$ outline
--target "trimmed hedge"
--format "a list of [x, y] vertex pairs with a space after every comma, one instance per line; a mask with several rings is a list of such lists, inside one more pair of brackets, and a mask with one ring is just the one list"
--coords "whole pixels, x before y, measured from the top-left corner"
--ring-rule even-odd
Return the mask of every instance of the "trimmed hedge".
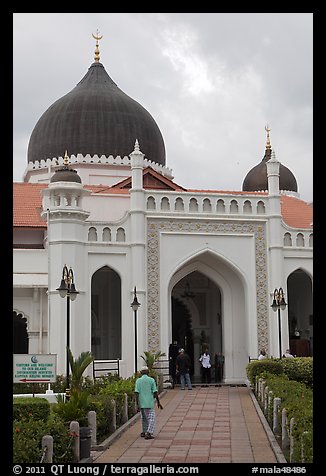
[[284, 358], [280, 360], [283, 370], [290, 380], [294, 380], [302, 383], [311, 388], [313, 387], [313, 357], [297, 357], [293, 358]]
[[251, 361], [246, 367], [247, 376], [252, 386], [255, 384], [256, 376], [266, 373], [276, 375], [285, 375], [290, 379], [305, 384], [309, 389], [313, 387], [313, 357], [294, 357], [296, 358], [268, 359]]
[[[280, 376], [270, 375], [266, 374], [263, 378], [269, 390], [273, 392], [274, 397], [280, 397], [281, 401], [278, 412], [281, 420], [281, 413], [283, 408], [286, 408], [289, 426], [290, 419], [294, 416], [293, 439], [293, 449], [292, 462], [302, 462], [301, 457], [302, 446], [301, 448], [302, 439], [304, 436], [304, 460], [307, 464], [313, 461], [313, 397], [312, 390], [302, 383], [291, 380], [285, 375]], [[289, 361], [294, 359], [285, 359]]]
[[35, 397], [15, 397], [13, 400], [13, 420], [20, 420], [33, 418], [35, 420], [42, 420], [46, 421], [50, 414], [50, 404], [47, 399], [43, 398]]
[[283, 375], [283, 368], [279, 360], [271, 359], [265, 359], [263, 360], [258, 360], [252, 361], [247, 364], [246, 369], [247, 376], [252, 386], [254, 386], [256, 381], [256, 377], [260, 376], [262, 374], [266, 373], [276, 375]]

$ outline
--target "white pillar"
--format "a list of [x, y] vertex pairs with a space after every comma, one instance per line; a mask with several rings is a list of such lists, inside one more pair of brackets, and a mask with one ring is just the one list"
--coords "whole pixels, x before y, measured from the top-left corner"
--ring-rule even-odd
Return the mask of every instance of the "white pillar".
[[136, 285], [137, 297], [141, 305], [137, 312], [137, 346], [138, 356], [137, 369], [143, 362], [140, 357], [144, 351], [148, 350], [147, 340], [146, 297], [146, 292], [145, 288], [146, 284], [145, 273], [146, 266], [145, 245], [145, 225], [145, 198], [143, 184], [144, 155], [141, 151], [137, 140], [136, 139], [134, 150], [130, 155], [131, 161], [131, 166], [132, 186], [130, 190], [130, 221], [131, 237], [130, 241], [131, 247], [131, 258], [132, 262], [131, 271], [130, 294], [131, 303], [133, 300], [133, 290]]
[[[269, 354], [275, 357], [279, 357], [279, 341], [278, 314], [272, 310], [270, 306], [272, 303], [272, 294], [274, 289], [282, 287], [286, 293], [286, 282], [283, 281], [283, 243], [281, 219], [281, 209], [279, 183], [279, 177], [280, 163], [276, 158], [274, 150], [273, 149], [271, 159], [266, 164], [267, 168], [268, 188], [269, 212], [268, 232], [269, 238], [269, 299], [270, 333]], [[287, 311], [281, 311], [281, 327], [282, 353], [286, 345], [288, 339], [287, 322]]]
[[[50, 268], [48, 272], [49, 326], [48, 330], [49, 352], [57, 355], [57, 374], [65, 374], [66, 368], [67, 320], [67, 298], [62, 299], [56, 289], [60, 286], [64, 264], [73, 270], [76, 288], [79, 293], [75, 301], [70, 301], [70, 347], [75, 358], [83, 351], [91, 350], [90, 335], [90, 312], [89, 297], [87, 291], [88, 281], [87, 258], [84, 244], [86, 240], [86, 232], [85, 221], [90, 214], [82, 209], [82, 197], [91, 193], [84, 189], [82, 184], [74, 182], [55, 182], [49, 184], [48, 188], [43, 190], [43, 216], [47, 215], [48, 221], [48, 249]], [[80, 198], [78, 207], [74, 203], [69, 205], [66, 199], [60, 201], [60, 205], [54, 198], [56, 196], [67, 197], [74, 194]]]

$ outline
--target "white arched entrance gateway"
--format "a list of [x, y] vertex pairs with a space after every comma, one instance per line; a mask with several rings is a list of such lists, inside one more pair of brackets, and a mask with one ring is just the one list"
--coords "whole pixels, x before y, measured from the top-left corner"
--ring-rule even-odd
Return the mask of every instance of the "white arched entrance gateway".
[[[171, 298], [174, 289], [182, 279], [196, 272], [207, 278], [216, 286], [216, 290], [220, 293], [220, 303], [207, 307], [209, 329], [205, 320], [200, 326], [200, 310], [195, 300], [188, 304], [189, 311], [192, 318], [192, 326], [195, 330], [194, 341], [194, 358], [197, 359], [200, 346], [198, 338], [202, 328], [210, 333], [210, 349], [215, 352], [222, 346], [222, 352], [225, 357], [224, 382], [243, 382], [246, 377], [245, 368], [248, 362], [249, 349], [251, 339], [257, 335], [256, 326], [252, 328], [250, 320], [250, 308], [246, 283], [245, 279], [238, 268], [211, 250], [206, 250], [188, 258], [183, 262], [178, 264], [168, 280], [166, 287], [166, 293], [162, 292], [165, 299], [161, 301], [163, 315], [165, 315], [164, 307], [168, 318], [161, 320], [161, 341], [163, 349], [167, 349], [172, 341], [172, 311]], [[208, 315], [212, 311], [216, 315]], [[195, 377], [197, 372], [195, 362]]]

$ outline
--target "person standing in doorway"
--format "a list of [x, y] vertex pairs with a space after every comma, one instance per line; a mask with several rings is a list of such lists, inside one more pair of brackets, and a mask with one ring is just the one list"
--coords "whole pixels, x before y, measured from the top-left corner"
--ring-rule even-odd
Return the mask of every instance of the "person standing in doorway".
[[179, 348], [177, 344], [177, 341], [174, 341], [169, 347], [169, 373], [171, 377], [172, 381], [172, 387], [173, 389], [177, 382], [176, 367], [176, 359], [178, 355], [179, 351]]
[[224, 355], [220, 352], [219, 351], [216, 355], [215, 353], [215, 381], [217, 382], [221, 382], [223, 378], [224, 361], [225, 361]]
[[190, 376], [190, 371], [191, 361], [189, 355], [185, 353], [184, 349], [182, 347], [180, 350], [179, 348], [179, 353], [176, 360], [176, 370], [180, 378], [181, 389], [183, 390], [185, 389], [185, 385], [187, 385], [188, 389], [188, 390], [192, 390], [192, 386]]
[[159, 399], [155, 379], [148, 375], [149, 371], [148, 367], [141, 367], [141, 376], [136, 380], [135, 387], [135, 394], [137, 406], [141, 413], [142, 431], [140, 436], [146, 439], [154, 439], [153, 435], [155, 430], [156, 416], [154, 406], [156, 400], [159, 409], [163, 408]]
[[200, 357], [199, 360], [201, 363], [201, 378], [202, 384], [210, 384], [211, 382], [211, 369], [210, 356], [207, 348], [205, 348], [203, 353]]

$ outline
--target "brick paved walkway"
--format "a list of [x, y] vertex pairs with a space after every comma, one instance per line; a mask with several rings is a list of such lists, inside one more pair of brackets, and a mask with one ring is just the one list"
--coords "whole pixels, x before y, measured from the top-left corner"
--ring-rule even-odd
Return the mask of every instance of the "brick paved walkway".
[[163, 410], [156, 410], [157, 420], [154, 440], [146, 440], [140, 437], [141, 423], [139, 419], [131, 426], [103, 452], [91, 452], [94, 463], [210, 463], [266, 463], [285, 462], [279, 448], [267, 427], [263, 423], [251, 396], [251, 390], [247, 387], [223, 385], [219, 387], [195, 387], [190, 391], [177, 388], [167, 390], [161, 399]]

